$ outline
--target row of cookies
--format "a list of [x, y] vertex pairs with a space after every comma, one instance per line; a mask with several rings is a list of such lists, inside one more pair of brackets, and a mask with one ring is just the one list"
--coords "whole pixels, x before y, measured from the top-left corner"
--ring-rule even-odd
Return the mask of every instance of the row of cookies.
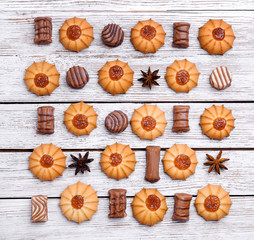
[[[60, 203], [59, 204], [63, 213], [69, 221], [72, 221], [80, 223], [87, 220], [91, 220], [93, 215], [98, 209], [99, 200], [95, 191], [90, 184], [88, 185], [81, 182], [76, 183], [67, 187], [61, 195]], [[139, 223], [151, 226], [162, 221], [168, 209], [165, 197], [156, 189], [147, 189], [143, 188], [140, 192], [136, 193], [134, 198], [131, 204], [134, 217], [138, 220]], [[199, 190], [195, 202], [195, 206], [198, 214], [208, 221], [209, 220], [219, 220], [226, 215], [228, 215], [232, 202], [229, 195], [229, 192], [225, 191], [220, 185], [209, 185]], [[111, 189], [109, 192], [109, 208], [110, 212], [108, 216], [110, 218], [122, 218], [127, 216], [126, 211], [126, 189]], [[189, 221], [189, 211], [192, 195], [184, 193], [175, 193], [175, 199], [174, 210], [172, 219], [176, 221]], [[44, 195], [32, 196], [32, 222], [45, 222], [48, 220], [47, 197]]]
[[[231, 26], [221, 19], [219, 20], [210, 20], [199, 29], [199, 34], [198, 38], [200, 42], [201, 47], [211, 54], [223, 54], [227, 51], [232, 48], [235, 37]], [[59, 30], [59, 39], [66, 49], [78, 52], [89, 47], [94, 38], [93, 27], [84, 19], [75, 17], [66, 20]], [[150, 20], [140, 21], [131, 29], [131, 41], [135, 49], [144, 53], [155, 53], [158, 49], [164, 45], [165, 37], [166, 34], [161, 24], [149, 19]], [[39, 17], [35, 19], [35, 37], [34, 42], [37, 44], [48, 44], [52, 42], [51, 35], [52, 37], [52, 19], [48, 17]], [[124, 32], [120, 26], [116, 24], [107, 24], [102, 31], [101, 37], [104, 44], [110, 47], [116, 47], [122, 44], [124, 37]], [[189, 32], [190, 24], [185, 22], [175, 22], [173, 25], [173, 38], [172, 47], [185, 48], [189, 47]]]

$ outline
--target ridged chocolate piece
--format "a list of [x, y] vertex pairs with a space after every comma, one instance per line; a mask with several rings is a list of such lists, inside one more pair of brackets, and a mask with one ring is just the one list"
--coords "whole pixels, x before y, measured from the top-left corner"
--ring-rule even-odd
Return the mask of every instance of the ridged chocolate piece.
[[159, 173], [160, 152], [161, 148], [158, 146], [147, 146], [146, 149], [146, 171], [145, 180], [150, 181], [148, 182], [154, 183], [160, 180]]
[[230, 72], [228, 71], [227, 67], [221, 66], [219, 67], [218, 67], [214, 70], [213, 71], [210, 77], [210, 83], [214, 89], [221, 90], [225, 89], [230, 86], [232, 81]]
[[73, 67], [69, 69], [66, 75], [66, 80], [69, 86], [75, 89], [79, 89], [84, 87], [89, 80], [89, 76], [85, 68], [78, 66], [73, 66]]
[[176, 193], [175, 195], [175, 199], [174, 212], [172, 218], [173, 220], [184, 221], [188, 221], [189, 219], [189, 214], [190, 202], [192, 199], [192, 195], [187, 194], [183, 193]]
[[126, 129], [128, 125], [128, 118], [126, 114], [121, 111], [119, 111], [115, 110], [108, 115], [105, 120], [105, 126], [110, 132], [117, 133], [123, 132]]
[[39, 195], [37, 196], [33, 196], [32, 199], [32, 212], [31, 221], [34, 222], [44, 222], [48, 221], [47, 201], [48, 197], [45, 195]]
[[173, 111], [173, 124], [172, 131], [175, 132], [179, 133], [183, 132], [187, 132], [190, 130], [189, 125], [188, 117], [189, 113], [189, 106], [174, 106]]
[[110, 47], [116, 47], [122, 44], [124, 37], [124, 33], [122, 29], [119, 25], [115, 24], [107, 24], [109, 25], [105, 26], [102, 32], [102, 39], [105, 45], [109, 46]]
[[190, 24], [185, 22], [175, 22], [173, 25], [174, 31], [173, 38], [173, 42], [172, 46], [174, 47], [181, 48], [188, 48], [189, 46], [189, 32]]
[[38, 110], [38, 116], [37, 133], [40, 134], [53, 134], [54, 132], [54, 107], [48, 106], [43, 106], [45, 107], [40, 107], [36, 110]]
[[108, 216], [110, 218], [119, 218], [126, 217], [127, 215], [125, 211], [126, 209], [126, 192], [128, 192], [124, 189], [112, 189], [108, 191], [110, 197], [109, 202], [110, 200], [109, 208], [110, 212]]
[[48, 44], [52, 42], [52, 19], [48, 17], [38, 17], [34, 19], [35, 25], [35, 36], [34, 43], [41, 45], [46, 44]]

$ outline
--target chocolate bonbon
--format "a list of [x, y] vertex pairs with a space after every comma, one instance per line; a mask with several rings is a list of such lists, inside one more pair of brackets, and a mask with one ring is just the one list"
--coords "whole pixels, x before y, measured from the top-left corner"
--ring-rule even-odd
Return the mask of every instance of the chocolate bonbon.
[[179, 133], [183, 132], [187, 132], [190, 130], [189, 126], [189, 122], [188, 118], [189, 114], [189, 106], [174, 106], [173, 109], [173, 124], [172, 131], [175, 132]]
[[174, 47], [181, 48], [188, 48], [189, 46], [189, 32], [190, 24], [186, 22], [175, 22], [173, 25], [174, 34], [173, 37], [173, 42], [172, 46]]
[[146, 149], [146, 171], [145, 180], [150, 181], [148, 182], [154, 183], [160, 180], [159, 173], [160, 152], [161, 148], [158, 146], [147, 146]]
[[31, 221], [35, 223], [40, 222], [47, 222], [48, 220], [48, 214], [47, 203], [48, 197], [45, 195], [36, 195], [38, 196], [33, 196], [31, 200], [32, 212]]
[[79, 89], [84, 87], [87, 83], [89, 80], [89, 76], [85, 68], [78, 66], [74, 66], [68, 70], [66, 76], [66, 80], [69, 86], [75, 89]]
[[52, 42], [52, 19], [49, 17], [38, 17], [34, 19], [35, 25], [35, 34], [34, 43], [39, 45], [48, 44]]
[[215, 68], [210, 76], [210, 83], [212, 87], [218, 90], [223, 90], [230, 86], [232, 81], [231, 75], [227, 68], [228, 67], [222, 66]]
[[109, 24], [105, 26], [102, 32], [102, 40], [104, 43], [106, 45], [110, 47], [116, 47], [122, 44], [122, 43], [124, 39], [124, 32], [120, 26], [116, 24]]
[[127, 190], [123, 189], [111, 189], [108, 191], [109, 195], [109, 208], [110, 212], [108, 216], [110, 218], [122, 218], [127, 216], [126, 211], [125, 213], [126, 207], [126, 194]]
[[192, 198], [192, 195], [184, 193], [176, 193], [175, 195], [174, 212], [172, 218], [173, 220], [184, 221], [188, 221], [189, 219], [189, 214], [190, 202]]
[[53, 134], [54, 132], [54, 107], [48, 106], [43, 106], [45, 107], [40, 107], [36, 110], [38, 110], [38, 120], [37, 129], [37, 133], [42, 134]]
[[126, 114], [121, 111], [116, 110], [107, 115], [107, 116], [105, 120], [105, 125], [108, 130], [113, 133], [120, 133], [124, 131], [127, 128], [128, 124], [128, 118]]

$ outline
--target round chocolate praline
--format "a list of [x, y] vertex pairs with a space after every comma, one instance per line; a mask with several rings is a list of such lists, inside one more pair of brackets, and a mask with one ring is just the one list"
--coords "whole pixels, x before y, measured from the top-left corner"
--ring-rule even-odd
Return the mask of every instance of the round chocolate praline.
[[120, 26], [116, 24], [109, 24], [104, 27], [104, 28], [101, 35], [103, 43], [108, 46], [111, 47], [116, 47], [122, 44], [122, 43], [124, 39], [124, 32]]
[[69, 69], [66, 75], [66, 80], [68, 84], [71, 88], [77, 89], [81, 89], [82, 88], [86, 85], [89, 80], [89, 76], [85, 68], [78, 66], [73, 66], [73, 67]]

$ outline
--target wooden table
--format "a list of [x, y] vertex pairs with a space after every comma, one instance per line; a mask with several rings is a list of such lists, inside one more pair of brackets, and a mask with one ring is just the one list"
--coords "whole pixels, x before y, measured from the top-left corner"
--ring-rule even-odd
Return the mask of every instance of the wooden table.
[[[165, 0], [157, 2], [153, 0], [121, 1], [35, 0], [6, 0], [0, 2], [0, 40], [0, 79], [0, 149], [0, 239], [7, 239], [163, 239], [253, 239], [254, 229], [254, 156], [254, 66], [253, 62], [254, 52], [253, 44], [254, 40], [254, 2], [250, 0], [199, 0], [175, 0], [171, 1]], [[70, 154], [88, 150], [95, 161], [91, 163], [91, 173], [74, 176], [74, 169], [66, 169], [63, 175], [52, 182], [42, 182], [34, 177], [28, 169], [28, 157], [34, 148], [41, 144], [50, 142], [62, 148], [67, 157], [67, 166], [71, 163]], [[197, 151], [198, 164], [195, 174], [185, 181], [173, 181], [164, 171], [160, 163], [160, 181], [154, 184], [145, 181], [145, 146], [150, 145], [158, 145], [162, 147], [161, 158], [166, 150], [175, 143], [187, 144]], [[117, 135], [111, 134], [104, 128], [104, 119], [107, 114], [116, 109], [126, 112], [130, 120], [134, 110], [144, 103], [157, 103], [160, 108], [166, 112], [167, 127], [164, 135], [153, 141], [142, 141], [132, 133], [130, 125], [124, 133]], [[99, 201], [98, 212], [94, 215], [92, 220], [78, 224], [68, 221], [62, 214], [59, 205], [60, 193], [69, 185], [80, 181], [90, 183], [98, 191]], [[230, 193], [233, 203], [229, 214], [219, 222], [207, 222], [198, 215], [193, 204], [197, 190], [209, 184], [220, 184]], [[133, 218], [130, 204], [135, 194], [143, 188], [158, 188], [161, 193], [167, 197], [168, 210], [163, 222], [151, 227], [141, 225]], [[100, 170], [100, 152], [108, 145], [116, 142], [129, 144], [136, 154], [137, 162], [135, 172], [127, 179], [117, 181], [110, 179]], [[216, 19], [222, 18], [233, 26], [236, 37], [233, 48], [223, 56], [212, 56], [200, 48], [197, 38], [198, 28], [211, 18]], [[213, 141], [201, 134], [199, 119], [205, 108], [213, 104], [224, 105], [233, 110], [233, 114], [236, 119], [236, 127], [229, 138], [219, 141]], [[31, 63], [44, 60], [55, 64], [60, 73], [60, 87], [55, 90], [51, 96], [38, 97], [28, 91], [23, 80], [25, 70]], [[105, 62], [118, 59], [127, 62], [134, 71], [134, 84], [125, 95], [111, 96], [98, 85], [98, 71]], [[94, 28], [94, 40], [89, 48], [78, 53], [67, 51], [59, 41], [58, 30], [65, 20], [74, 16], [86, 18]], [[130, 40], [130, 29], [140, 20], [150, 19], [161, 23], [166, 33], [165, 45], [155, 54], [145, 55], [134, 50]], [[64, 112], [70, 104], [81, 100], [93, 105], [98, 115], [98, 127], [88, 136], [77, 137], [68, 132], [63, 123]], [[177, 94], [167, 87], [164, 77], [167, 68], [174, 60], [185, 58], [194, 62], [201, 73], [198, 86], [188, 94]], [[107, 191], [111, 188], [127, 188], [127, 217], [122, 219], [107, 219], [109, 201]], [[53, 20], [53, 43], [44, 47], [33, 44], [34, 32], [34, 19], [38, 16], [50, 16]], [[190, 211], [190, 220], [184, 224], [171, 221], [173, 209], [173, 195], [177, 192], [185, 192], [193, 195]], [[37, 107], [48, 105], [55, 107], [55, 134], [47, 136], [36, 135]], [[172, 133], [172, 107], [179, 104], [190, 105], [190, 132], [182, 134]], [[49, 222], [33, 225], [30, 220], [31, 214], [31, 196], [38, 194], [48, 195]], [[102, 44], [100, 33], [107, 23], [118, 23], [125, 31], [125, 39], [120, 47], [111, 49]], [[172, 48], [172, 24], [177, 21], [186, 21], [191, 23], [190, 36], [190, 47], [184, 50]], [[80, 65], [86, 68], [90, 76], [89, 84], [83, 90], [73, 90], [66, 84], [65, 77], [66, 71], [74, 65]], [[228, 66], [233, 76], [232, 86], [224, 91], [217, 91], [210, 86], [209, 79], [212, 69], [222, 65]], [[207, 173], [208, 168], [202, 164], [206, 159], [205, 153], [216, 155], [220, 149], [224, 149], [223, 156], [231, 159], [226, 164], [229, 169], [221, 174]], [[141, 77], [140, 70], [146, 70], [150, 65], [152, 70], [159, 69], [160, 85], [150, 90], [142, 87], [137, 79]]]

